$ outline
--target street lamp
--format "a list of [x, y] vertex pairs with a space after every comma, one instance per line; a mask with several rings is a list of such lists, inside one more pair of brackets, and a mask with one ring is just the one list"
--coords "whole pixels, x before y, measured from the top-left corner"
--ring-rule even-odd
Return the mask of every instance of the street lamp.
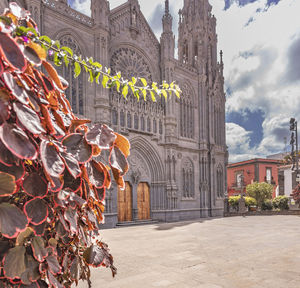
[[294, 170], [296, 165], [296, 181], [299, 182], [300, 182], [299, 176], [298, 171], [299, 173], [299, 165], [298, 156], [299, 158], [298, 151], [298, 145], [297, 126], [297, 121], [294, 119], [296, 118], [290, 118], [290, 131], [292, 132], [291, 135], [290, 145], [292, 146], [291, 149], [291, 154], [293, 162], [292, 170]]

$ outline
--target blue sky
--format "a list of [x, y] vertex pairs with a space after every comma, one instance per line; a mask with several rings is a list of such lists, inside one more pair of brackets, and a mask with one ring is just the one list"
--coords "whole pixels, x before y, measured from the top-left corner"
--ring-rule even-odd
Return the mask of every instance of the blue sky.
[[[224, 62], [225, 90], [227, 95], [226, 112], [226, 125], [227, 143], [230, 154], [230, 161], [234, 162], [256, 157], [262, 157], [286, 150], [286, 144], [289, 140], [288, 122], [290, 117], [295, 117], [300, 120], [300, 20], [299, 16], [300, 6], [300, 0], [209, 0], [213, 8], [213, 14], [217, 17], [218, 50], [222, 49], [224, 53]], [[164, 7], [164, 0], [139, 0], [141, 9], [158, 38], [161, 32], [161, 18]], [[177, 32], [178, 11], [183, 5], [183, 0], [170, 0], [170, 9], [174, 19], [173, 24], [174, 31]], [[89, 15], [90, 0], [69, 0], [71, 6]], [[113, 8], [127, 1], [125, 0], [110, 0], [110, 7]]]

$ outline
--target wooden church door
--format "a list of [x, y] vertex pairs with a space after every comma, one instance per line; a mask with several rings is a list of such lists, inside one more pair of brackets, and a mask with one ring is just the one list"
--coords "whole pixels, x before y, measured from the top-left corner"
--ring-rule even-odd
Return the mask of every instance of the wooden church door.
[[125, 182], [125, 190], [123, 191], [122, 192], [119, 188], [118, 191], [118, 220], [119, 222], [132, 221], [132, 188], [129, 182]]
[[148, 183], [142, 182], [138, 184], [137, 195], [138, 216], [139, 221], [140, 220], [143, 220], [150, 219], [150, 191]]

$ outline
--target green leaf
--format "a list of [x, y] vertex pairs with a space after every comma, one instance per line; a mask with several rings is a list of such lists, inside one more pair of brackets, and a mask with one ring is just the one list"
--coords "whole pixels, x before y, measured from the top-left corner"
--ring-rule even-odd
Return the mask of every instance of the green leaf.
[[122, 89], [122, 95], [124, 96], [125, 100], [128, 94], [128, 85], [125, 85]]
[[92, 83], [94, 82], [94, 77], [93, 72], [90, 68], [88, 72], [89, 72], [89, 77], [88, 81]]
[[68, 66], [70, 61], [69, 60], [67, 56], [66, 55], [62, 58], [64, 58], [64, 62], [66, 66], [67, 68]]
[[118, 72], [117, 75], [118, 79], [121, 79], [121, 72]]
[[25, 33], [28, 34], [28, 32], [32, 32], [35, 36], [36, 38], [38, 35], [38, 34], [36, 30], [32, 27], [29, 27], [25, 29]]
[[178, 90], [176, 90], [174, 91], [176, 96], [178, 97], [176, 98], [180, 98], [180, 92], [179, 94]]
[[117, 79], [114, 83], [115, 83], [117, 91], [120, 92], [120, 83]]
[[94, 62], [92, 66], [98, 68], [99, 68], [99, 71], [100, 69], [101, 71], [103, 66], [98, 62]]
[[50, 46], [52, 41], [48, 36], [44, 35], [38, 38], [40, 39], [38, 40], [48, 43]]
[[167, 100], [167, 95], [168, 97], [166, 90], [161, 90], [161, 92], [165, 99]]
[[140, 99], [139, 90], [135, 90], [134, 93], [135, 98], [136, 97], [139, 102]]
[[[0, 15], [0, 19], [5, 25], [10, 26], [12, 22], [12, 19], [8, 17], [2, 15], [1, 17]], [[26, 28], [24, 27], [19, 27], [22, 28]]]
[[54, 64], [57, 66], [61, 66], [62, 62], [61, 61], [61, 57], [59, 52], [55, 52], [54, 55]]
[[154, 93], [151, 89], [150, 91], [151, 97], [153, 102], [156, 102], [156, 98]]
[[101, 84], [100, 83], [99, 79], [101, 74], [102, 73], [98, 72], [95, 77], [95, 80], [97, 84]]
[[147, 82], [145, 78], [140, 78], [141, 81], [145, 88], [147, 86]]
[[133, 85], [135, 85], [137, 81], [138, 80], [134, 77], [132, 77], [132, 81]]
[[75, 66], [74, 73], [74, 78], [76, 78], [80, 75], [81, 71], [81, 66], [78, 62], [74, 62], [74, 68]]
[[87, 73], [89, 72], [89, 67], [88, 69], [86, 61], [82, 60], [81, 63], [82, 63], [84, 68]]
[[169, 84], [166, 83], [166, 81], [163, 81], [162, 87], [165, 89], [168, 89], [169, 88]]
[[144, 101], [147, 101], [147, 96], [146, 98], [147, 94], [147, 91], [145, 89], [141, 89], [142, 95], [143, 93]]
[[60, 48], [62, 50], [66, 52], [71, 56], [69, 57], [73, 57], [73, 53], [74, 54], [71, 48], [64, 46]]
[[107, 84], [109, 80], [109, 77], [105, 75], [103, 75], [102, 84], [103, 87], [106, 88], [107, 88]]

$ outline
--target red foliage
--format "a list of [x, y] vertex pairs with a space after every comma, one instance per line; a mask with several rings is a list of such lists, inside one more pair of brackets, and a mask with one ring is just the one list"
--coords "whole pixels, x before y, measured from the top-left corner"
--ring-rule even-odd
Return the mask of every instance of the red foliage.
[[[129, 169], [127, 159], [130, 149], [129, 141], [105, 125], [97, 124], [91, 127], [87, 126], [90, 121], [86, 119], [78, 119], [72, 112], [63, 90], [67, 89], [66, 81], [61, 79], [54, 68], [45, 58], [45, 52], [42, 47], [29, 40], [14, 36], [12, 26], [0, 23], [0, 178], [0, 247], [1, 287], [69, 287], [81, 279], [90, 282], [90, 273], [89, 266], [96, 267], [103, 266], [111, 268], [113, 275], [117, 272], [107, 246], [99, 240], [99, 227], [104, 220], [103, 213], [105, 206], [105, 190], [111, 186], [111, 171], [117, 183], [123, 188], [123, 177]], [[5, 19], [10, 19], [16, 25], [22, 22], [23, 26], [37, 28], [27, 12], [19, 7], [13, 2], [5, 13]], [[105, 164], [98, 160], [104, 150], [109, 151], [109, 156]], [[46, 70], [47, 75], [40, 70], [42, 64]]]
[[291, 195], [293, 198], [296, 204], [297, 203], [299, 206], [300, 204], [300, 184], [298, 184], [296, 188], [292, 191]]

